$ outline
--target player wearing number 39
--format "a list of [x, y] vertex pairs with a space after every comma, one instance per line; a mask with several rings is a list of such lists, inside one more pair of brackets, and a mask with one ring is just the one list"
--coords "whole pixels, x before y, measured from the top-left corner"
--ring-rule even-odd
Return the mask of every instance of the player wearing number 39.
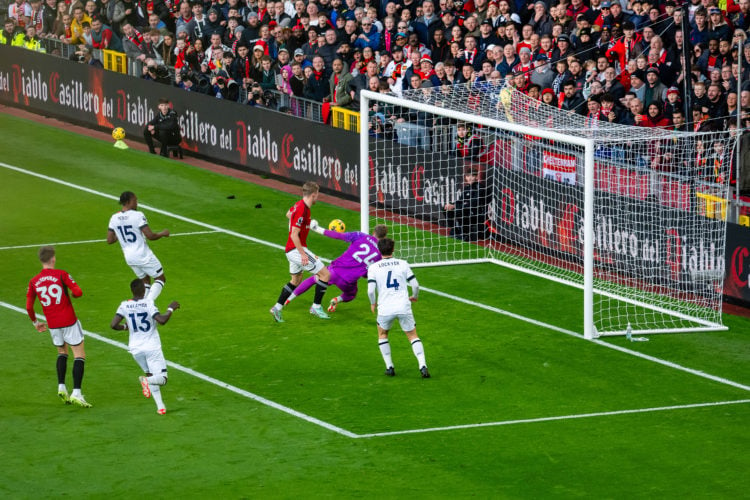
[[[358, 279], [367, 277], [367, 270], [370, 265], [380, 260], [381, 256], [376, 245], [378, 241], [387, 236], [387, 227], [383, 225], [374, 226], [372, 236], [361, 232], [348, 232], [342, 233], [324, 229], [313, 219], [309, 227], [314, 231], [330, 238], [348, 242], [349, 246], [346, 251], [328, 265], [328, 269], [330, 274], [329, 285], [336, 285], [343, 293], [331, 299], [328, 312], [333, 313], [339, 303], [353, 301], [358, 291]], [[315, 277], [311, 276], [304, 280], [294, 291], [286, 302], [288, 303], [308, 290], [315, 282]]]
[[[157, 240], [170, 235], [168, 229], [155, 233], [151, 230], [144, 214], [138, 210], [138, 200], [134, 193], [127, 191], [122, 193], [119, 200], [122, 210], [116, 213], [110, 218], [107, 237], [107, 243], [112, 244], [119, 241], [127, 263], [139, 279], [143, 280], [149, 300], [155, 301], [161, 292], [166, 280], [161, 263], [149, 247], [146, 240]], [[150, 283], [151, 278], [155, 279], [152, 287]]]
[[[73, 403], [86, 408], [91, 407], [82, 394], [81, 387], [84, 371], [85, 352], [83, 332], [69, 297], [69, 291], [75, 298], [83, 296], [81, 288], [66, 271], [55, 269], [56, 262], [55, 249], [51, 246], [42, 246], [38, 253], [39, 259], [42, 263], [42, 271], [31, 279], [28, 287], [26, 307], [29, 317], [39, 333], [46, 331], [48, 324], [53, 344], [57, 347], [58, 355], [56, 364], [58, 379], [58, 396], [67, 404]], [[73, 367], [73, 392], [69, 397], [65, 383], [69, 345], [75, 357]], [[37, 320], [34, 308], [36, 298], [40, 300], [47, 324]]]
[[[389, 376], [395, 376], [395, 371], [391, 356], [391, 351], [388, 339], [388, 334], [394, 321], [398, 319], [400, 325], [410, 342], [414, 354], [418, 361], [420, 373], [423, 378], [430, 378], [430, 374], [427, 368], [423, 346], [416, 332], [416, 326], [411, 307], [411, 302], [416, 302], [418, 297], [419, 285], [408, 263], [404, 260], [393, 258], [395, 243], [391, 238], [385, 238], [378, 241], [378, 248], [383, 258], [369, 267], [367, 275], [368, 283], [368, 296], [373, 314], [377, 311], [377, 325], [380, 351], [386, 366], [385, 374]], [[407, 290], [407, 282], [410, 286], [412, 291], [410, 296]]]
[[[157, 407], [157, 413], [161, 415], [166, 414], [166, 408], [163, 402], [160, 388], [167, 383], [167, 366], [162, 350], [160, 338], [156, 324], [164, 325], [168, 322], [174, 311], [180, 307], [179, 303], [175, 301], [171, 302], [165, 314], [161, 314], [152, 300], [145, 298], [145, 286], [142, 280], [136, 279], [131, 282], [130, 287], [134, 298], [122, 302], [119, 307], [110, 325], [112, 329], [120, 331], [129, 329], [129, 351], [146, 375], [139, 377], [143, 394], [146, 398], [153, 397]], [[125, 319], [125, 325], [120, 323]]]

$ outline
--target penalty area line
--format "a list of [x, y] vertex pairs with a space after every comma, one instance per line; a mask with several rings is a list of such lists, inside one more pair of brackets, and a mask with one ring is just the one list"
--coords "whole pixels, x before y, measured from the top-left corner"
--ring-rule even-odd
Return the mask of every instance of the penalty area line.
[[[166, 361], [168, 366], [182, 372], [221, 388], [225, 389], [274, 409], [349, 438], [356, 438], [360, 436], [347, 430], [324, 421], [303, 413], [222, 381], [172, 361]], [[123, 350], [128, 351], [128, 346], [123, 343], [95, 333], [90, 331], [84, 330], [86, 337], [92, 338], [104, 343]], [[0, 300], [0, 306], [26, 315], [26, 310], [4, 302]], [[36, 315], [40, 318], [44, 318], [44, 315]]]
[[[721, 377], [717, 376], [698, 370], [680, 365], [676, 363], [636, 351], [595, 338], [592, 342], [600, 346], [620, 352], [629, 355], [673, 369], [716, 382], [750, 392], [750, 386], [746, 385]], [[523, 316], [502, 309], [476, 302], [443, 292], [425, 287], [420, 287], [420, 290], [424, 290], [442, 297], [495, 313], [507, 316], [516, 320], [528, 323], [536, 326], [565, 334], [571, 336], [582, 339], [584, 338], [582, 334]]]
[[559, 421], [599, 417], [604, 417], [633, 414], [666, 411], [670, 411], [690, 409], [731, 405], [744, 404], [750, 403], [750, 399], [713, 402], [647, 408], [590, 413], [514, 420], [450, 426], [408, 430], [385, 432], [362, 434], [355, 436], [358, 438], [364, 438], [385, 437], [399, 435], [468, 429], [487, 427], [493, 427], [513, 425]]
[[[0, 251], [5, 250], [10, 250], [32, 248], [36, 248], [47, 245], [59, 246], [98, 243], [102, 243], [106, 242], [106, 239], [96, 239], [92, 240], [86, 240], [63, 242], [52, 242], [37, 244], [24, 245], [0, 247]], [[201, 231], [189, 232], [170, 234], [169, 238], [178, 237], [199, 235], [217, 233], [221, 231], [213, 230], [209, 230], [205, 231]]]

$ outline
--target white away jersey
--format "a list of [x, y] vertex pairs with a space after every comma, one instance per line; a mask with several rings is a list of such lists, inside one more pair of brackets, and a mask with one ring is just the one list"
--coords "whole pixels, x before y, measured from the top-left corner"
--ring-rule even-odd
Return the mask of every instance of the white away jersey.
[[108, 228], [115, 233], [123, 251], [126, 262], [130, 265], [143, 265], [147, 263], [152, 253], [142, 232], [141, 228], [148, 225], [147, 219], [142, 212], [134, 210], [128, 210], [115, 213], [110, 220]]
[[157, 324], [154, 318], [159, 312], [153, 301], [144, 298], [139, 300], [128, 300], [121, 303], [116, 314], [124, 318], [129, 331], [129, 347], [131, 351], [149, 351], [162, 349], [159, 335], [157, 329]]
[[387, 258], [370, 265], [368, 272], [368, 283], [375, 283], [377, 288], [377, 309], [379, 315], [405, 314], [411, 312], [410, 294], [407, 282], [415, 278], [408, 263], [404, 260], [393, 258]]

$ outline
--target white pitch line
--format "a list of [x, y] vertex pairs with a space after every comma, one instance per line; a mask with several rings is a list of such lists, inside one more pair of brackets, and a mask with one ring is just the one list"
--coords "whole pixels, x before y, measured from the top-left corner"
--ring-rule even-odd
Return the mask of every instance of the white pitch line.
[[[636, 351], [600, 340], [596, 339], [591, 341], [598, 345], [627, 354], [674, 369], [682, 371], [700, 377], [737, 388], [750, 392], [750, 386], [738, 383], [728, 379], [709, 374], [704, 372], [680, 365], [676, 363], [658, 358]], [[449, 299], [492, 312], [510, 317], [514, 319], [532, 324], [536, 326], [579, 338], [584, 339], [582, 334], [523, 316], [491, 306], [476, 302], [436, 290], [434, 290], [424, 287], [420, 287], [420, 290], [424, 290]]]
[[408, 430], [363, 434], [357, 435], [357, 438], [367, 438], [432, 432], [501, 426], [545, 422], [565, 420], [623, 415], [631, 414], [689, 409], [750, 403], [750, 399], [742, 399], [744, 400], [723, 401], [659, 407], [602, 412], [536, 418], [532, 419], [524, 419], [494, 422], [429, 428]]
[[[139, 202], [139, 208], [144, 208], [152, 212], [164, 215], [218, 232], [227, 234], [273, 248], [280, 249], [284, 249], [284, 246], [276, 244], [216, 226], [147, 205]], [[0, 167], [1, 167], [51, 182], [98, 196], [114, 200], [119, 202], [119, 197], [85, 187], [42, 174], [11, 165], [0, 161]]]
[[[47, 245], [59, 246], [98, 243], [106, 242], [106, 239], [97, 239], [95, 240], [85, 240], [65, 242], [51, 242], [38, 244], [14, 246], [0, 247], [0, 251], [5, 250], [10, 250], [30, 248], [36, 248]], [[217, 233], [219, 231], [213, 230], [208, 230], [206, 231], [201, 231], [189, 232], [170, 234], [169, 238], [183, 236], [192, 236], [197, 235]]]
[[[598, 345], [681, 371], [750, 392], [750, 387], [736, 382], [709, 374], [635, 351], [599, 340], [592, 340]], [[582, 334], [545, 323], [497, 308], [428, 288], [424, 288], [424, 290], [452, 300], [500, 314], [544, 328], [559, 332], [579, 338], [583, 338]], [[149, 206], [141, 204], [141, 206], [153, 212], [165, 215], [219, 232], [227, 234], [273, 248], [281, 249], [285, 247], [273, 243], [195, 220]], [[5, 168], [92, 194], [115, 200], [120, 198], [111, 195], [55, 178], [0, 162], [0, 166]], [[550, 420], [558, 419], [567, 417], [549, 417]], [[326, 426], [331, 425], [315, 419]], [[359, 436], [349, 432], [350, 437]], [[488, 424], [475, 424], [480, 427]], [[417, 431], [403, 431], [407, 432], [419, 432]], [[452, 426], [445, 429], [453, 429]], [[297, 410], [288, 409], [293, 412]], [[270, 401], [268, 403], [277, 404]]]
[[[260, 403], [306, 421], [350, 438], [356, 438], [358, 435], [326, 422], [270, 400], [207, 375], [171, 361], [166, 361], [167, 365], [177, 370], [193, 376], [199, 379]], [[123, 350], [128, 351], [128, 345], [87, 330], [83, 330], [86, 336]], [[26, 314], [26, 310], [4, 302], [0, 300], [0, 306], [21, 313]], [[40, 318], [45, 319], [43, 315], [36, 315]]]

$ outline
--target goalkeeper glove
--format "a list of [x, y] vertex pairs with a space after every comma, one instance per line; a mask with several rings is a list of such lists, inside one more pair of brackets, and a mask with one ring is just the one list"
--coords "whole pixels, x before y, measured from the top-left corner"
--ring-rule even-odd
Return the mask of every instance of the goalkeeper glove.
[[313, 219], [312, 219], [310, 223], [310, 229], [322, 235], [325, 231], [325, 229], [320, 226], [317, 220]]

